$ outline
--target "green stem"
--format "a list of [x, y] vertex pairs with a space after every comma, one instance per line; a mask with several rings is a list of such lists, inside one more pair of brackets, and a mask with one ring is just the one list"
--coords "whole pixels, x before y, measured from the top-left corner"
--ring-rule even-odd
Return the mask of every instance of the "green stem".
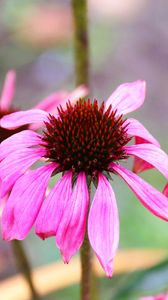
[[90, 300], [91, 298], [91, 290], [92, 272], [92, 268], [91, 255], [91, 251], [90, 244], [88, 238], [88, 236], [86, 235], [80, 252], [81, 258], [81, 267], [82, 271], [81, 276], [81, 300]]
[[91, 255], [92, 257], [91, 251], [90, 242], [89, 244], [88, 236], [86, 235], [80, 252], [81, 258], [81, 300], [91, 300], [91, 291], [92, 273], [92, 268]]
[[72, 4], [74, 23], [74, 45], [75, 63], [76, 85], [84, 84], [89, 85], [89, 53], [88, 40], [87, 19], [87, 0], [72, 0]]
[[95, 273], [92, 269], [92, 252], [88, 238], [88, 236], [86, 235], [80, 252], [81, 264], [81, 300], [95, 300], [99, 299], [98, 293], [97, 282], [97, 278]]
[[[97, 285], [97, 278], [95, 273], [93, 269], [92, 260], [92, 251], [88, 237], [88, 236], [87, 232], [86, 232], [83, 244], [80, 251], [81, 265], [81, 300], [95, 300], [99, 299]], [[91, 198], [91, 183], [88, 183], [88, 186], [90, 198]]]
[[31, 274], [31, 269], [27, 258], [22, 244], [20, 241], [14, 240], [12, 243], [12, 245], [18, 268], [22, 273], [25, 278], [26, 281], [30, 289], [31, 293], [31, 299], [34, 300], [39, 300], [40, 298], [38, 295], [36, 290], [34, 286]]

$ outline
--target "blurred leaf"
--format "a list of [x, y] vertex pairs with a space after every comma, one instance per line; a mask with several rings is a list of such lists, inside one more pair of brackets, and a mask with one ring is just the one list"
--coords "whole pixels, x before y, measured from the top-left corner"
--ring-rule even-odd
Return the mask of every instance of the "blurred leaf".
[[79, 299], [79, 293], [80, 293], [79, 289], [79, 285], [73, 285], [69, 287], [58, 291], [49, 295], [48, 295], [45, 297], [41, 299], [45, 300], [70, 300]]
[[[112, 299], [119, 300], [126, 299], [133, 300], [138, 298], [138, 296], [150, 294], [154, 294], [158, 292], [162, 291], [168, 287], [168, 257], [167, 259], [155, 266], [145, 270], [137, 272], [132, 272], [132, 273], [121, 276], [117, 276], [115, 282], [115, 287], [111, 285], [111, 294], [110, 298], [107, 299], [112, 300], [114, 300]], [[107, 288], [110, 288], [109, 284]]]

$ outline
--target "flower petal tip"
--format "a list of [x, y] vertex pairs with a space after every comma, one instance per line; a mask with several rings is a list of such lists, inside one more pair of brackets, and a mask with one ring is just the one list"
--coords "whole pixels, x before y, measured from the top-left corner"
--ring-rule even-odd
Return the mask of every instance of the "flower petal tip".
[[11, 241], [13, 239], [10, 237], [6, 234], [2, 232], [2, 240], [7, 241]]
[[144, 80], [140, 80], [142, 79], [135, 81], [134, 84], [138, 86], [136, 87], [140, 86], [138, 87], [140, 88], [144, 91], [146, 91], [146, 81]]
[[45, 240], [46, 238], [45, 234], [41, 233], [37, 233], [36, 231], [36, 235], [42, 240]]
[[145, 97], [146, 91], [146, 81], [142, 80], [137, 80], [135, 83], [135, 85], [138, 87], [136, 88], [140, 90], [138, 91], [142, 94], [140, 95]]
[[105, 266], [104, 265], [104, 270], [106, 274], [106, 275], [109, 279], [112, 278], [113, 274], [113, 268], [111, 263], [109, 264]]
[[71, 258], [71, 256], [67, 255], [67, 256], [61, 252], [61, 254], [64, 264], [69, 264], [69, 262]]
[[15, 240], [21, 240], [19, 241], [24, 240], [25, 237], [18, 234], [12, 234], [5, 232], [2, 231], [2, 238], [4, 241], [8, 241], [9, 242]]

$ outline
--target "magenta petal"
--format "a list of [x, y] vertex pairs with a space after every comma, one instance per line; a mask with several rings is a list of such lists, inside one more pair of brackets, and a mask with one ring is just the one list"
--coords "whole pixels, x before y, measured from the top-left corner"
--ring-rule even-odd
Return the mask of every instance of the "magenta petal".
[[128, 170], [123, 167], [116, 164], [111, 164], [112, 171], [114, 171], [120, 175], [129, 186], [130, 187], [137, 197], [146, 208], [155, 215], [164, 220], [168, 221], [168, 200], [166, 196], [165, 196], [145, 181], [141, 178], [129, 170]]
[[[137, 174], [144, 171], [154, 168], [155, 167], [142, 159], [138, 157], [134, 157], [133, 168], [132, 167], [133, 172]], [[144, 139], [140, 137], [137, 137], [136, 135], [135, 140], [135, 144], [144, 144], [149, 142]], [[157, 146], [160, 147], [160, 145]]]
[[72, 194], [72, 174], [71, 172], [67, 172], [56, 184], [49, 194], [45, 201], [44, 201], [39, 214], [36, 221], [35, 228], [36, 234], [43, 238], [49, 237], [54, 235], [55, 237], [58, 226], [60, 223], [65, 210], [67, 209], [68, 202]]
[[0, 101], [0, 109], [3, 110], [7, 110], [9, 109], [14, 95], [15, 89], [15, 85], [16, 75], [14, 71], [12, 70], [10, 70], [7, 74], [5, 80], [1, 96]]
[[145, 161], [137, 157], [134, 158], [133, 169], [132, 167], [133, 172], [137, 174], [153, 168], [155, 167]]
[[126, 154], [135, 156], [146, 161], [152, 165], [157, 169], [168, 179], [168, 157], [166, 153], [162, 150], [156, 146], [152, 144], [138, 144], [136, 145], [126, 146], [122, 149], [124, 149]]
[[[71, 103], [74, 103], [80, 99], [86, 96], [89, 92], [88, 88], [84, 85], [81, 85], [79, 86], [74, 90], [70, 93], [68, 95], [67, 99], [71, 101]], [[64, 106], [65, 108], [65, 104], [64, 102]], [[67, 103], [67, 100], [66, 101]]]
[[[131, 118], [132, 119], [127, 119], [125, 123], [124, 122], [125, 126], [127, 123], [127, 134], [128, 134], [135, 137], [135, 143], [138, 144], [151, 143], [159, 147], [160, 147], [160, 145], [159, 143], [148, 131], [140, 122], [136, 120]], [[146, 170], [153, 168], [153, 166], [145, 161], [135, 156], [133, 166], [133, 170], [135, 173], [139, 173]]]
[[145, 81], [139, 81], [141, 80], [133, 82], [123, 84], [119, 86], [107, 100], [105, 105], [106, 109], [106, 111], [111, 104], [113, 110], [117, 109], [118, 114], [126, 114], [133, 111], [137, 109], [143, 104], [145, 97], [146, 85]]
[[88, 88], [84, 85], [82, 85], [78, 87], [73, 91], [71, 92], [70, 93], [66, 91], [61, 91], [54, 93], [50, 95], [38, 104], [35, 108], [41, 109], [49, 112], [53, 112], [57, 113], [57, 108], [60, 104], [63, 108], [64, 109], [66, 109], [66, 103], [69, 101], [71, 101], [71, 103], [74, 103], [81, 98], [82, 98], [88, 94]]
[[46, 121], [48, 121], [48, 113], [42, 110], [38, 109], [31, 110], [15, 112], [11, 114], [4, 116], [0, 121], [0, 126], [4, 128], [10, 129], [14, 129], [19, 127], [23, 125], [34, 123], [40, 123]]
[[3, 239], [8, 240], [17, 239], [21, 240], [24, 239], [31, 229], [34, 223], [39, 211], [43, 201], [47, 187], [50, 176], [57, 166], [58, 165], [54, 163], [49, 165], [41, 167], [36, 170], [30, 172], [20, 177], [14, 186], [12, 191], [5, 206], [2, 217], [2, 231]]
[[82, 171], [78, 176], [72, 195], [68, 202], [67, 206], [65, 210], [56, 233], [56, 243], [62, 254], [64, 261], [68, 263], [70, 259], [79, 249], [83, 242], [86, 228], [87, 214], [88, 211], [89, 197], [85, 174]]
[[57, 106], [61, 105], [63, 99], [64, 101], [65, 97], [67, 100], [67, 97], [68, 93], [64, 91], [61, 91], [53, 93], [47, 97], [35, 106], [34, 109], [39, 109], [44, 110], [48, 112], [52, 112], [54, 109], [56, 112]]
[[168, 196], [168, 183], [167, 183], [164, 188], [163, 193], [167, 198]]
[[105, 271], [107, 276], [111, 277], [113, 272], [112, 263], [118, 247], [119, 239], [119, 221], [117, 205], [114, 193], [111, 186], [109, 182], [103, 174], [99, 174], [98, 186], [90, 209], [88, 221], [88, 232], [89, 238], [91, 245], [95, 252], [102, 266]]
[[4, 159], [6, 157], [11, 153], [22, 148], [23, 148], [40, 145], [44, 143], [41, 138], [41, 136], [34, 132], [30, 130], [24, 130], [20, 132], [13, 135], [2, 142], [1, 141], [0, 148], [0, 160]]
[[127, 123], [127, 134], [128, 134], [135, 137], [141, 137], [144, 142], [142, 143], [145, 143], [145, 141], [153, 144], [159, 147], [161, 147], [160, 146], [159, 142], [155, 139], [143, 125], [138, 121], [136, 119], [130, 118], [131, 119], [127, 119], [124, 124], [125, 126]]
[[0, 164], [0, 175], [1, 181], [2, 179], [0, 190], [1, 188], [1, 193], [0, 197], [2, 197], [8, 192], [9, 192], [12, 187], [19, 177], [25, 173], [27, 169], [39, 159], [46, 154], [46, 149], [42, 148], [26, 148], [24, 149], [18, 150], [12, 153], [5, 158]]

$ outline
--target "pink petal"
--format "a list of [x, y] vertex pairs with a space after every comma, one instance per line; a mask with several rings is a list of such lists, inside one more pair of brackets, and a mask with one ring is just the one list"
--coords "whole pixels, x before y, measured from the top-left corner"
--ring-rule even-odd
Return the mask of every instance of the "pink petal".
[[0, 191], [1, 189], [1, 194], [0, 196], [2, 197], [8, 192], [9, 192], [12, 187], [19, 177], [24, 174], [29, 167], [46, 154], [46, 149], [42, 148], [26, 148], [14, 152], [12, 153], [3, 160], [0, 164], [0, 177], [2, 181], [1, 184]]
[[14, 129], [26, 124], [36, 123], [40, 123], [46, 121], [48, 121], [48, 113], [42, 110], [38, 109], [31, 110], [15, 112], [11, 114], [4, 116], [0, 121], [0, 126], [4, 128], [10, 129]]
[[20, 177], [14, 186], [4, 209], [2, 217], [2, 231], [3, 239], [8, 240], [17, 239], [21, 240], [25, 238], [31, 229], [34, 223], [42, 204], [43, 199], [44, 199], [49, 179], [52, 173], [56, 168], [58, 164], [52, 163], [52, 164], [41, 167], [36, 170], [30, 172]]
[[117, 109], [117, 113], [120, 114], [126, 114], [133, 111], [137, 109], [143, 104], [145, 97], [146, 85], [145, 81], [139, 81], [141, 80], [133, 82], [123, 84], [119, 86], [107, 100], [106, 103], [106, 111], [111, 104], [113, 110]]
[[14, 95], [15, 89], [16, 74], [15, 71], [11, 70], [7, 73], [5, 80], [1, 96], [0, 101], [0, 109], [3, 110], [8, 110], [10, 106]]
[[1, 219], [3, 210], [5, 206], [9, 196], [7, 193], [3, 198], [0, 198], [0, 221]]
[[167, 198], [168, 196], [168, 183], [167, 183], [164, 188], [163, 193]]
[[138, 121], [136, 119], [130, 118], [131, 119], [127, 119], [124, 124], [125, 126], [127, 123], [127, 134], [128, 134], [135, 137], [140, 137], [143, 142], [140, 143], [143, 143], [148, 142], [153, 144], [159, 147], [160, 147], [160, 145], [158, 141], [154, 138], [142, 124]]
[[61, 178], [50, 192], [48, 196], [44, 202], [43, 203], [42, 207], [38, 216], [36, 222], [35, 230], [37, 235], [44, 239], [44, 238], [49, 237], [54, 235], [55, 237], [58, 226], [60, 223], [62, 219], [63, 214], [67, 207], [68, 203], [69, 200], [72, 194], [72, 172], [68, 172]]
[[61, 105], [63, 99], [64, 100], [65, 98], [68, 99], [67, 97], [68, 93], [64, 91], [58, 91], [60, 92], [53, 93], [47, 97], [45, 99], [35, 106], [35, 109], [39, 109], [44, 110], [48, 112], [50, 112], [57, 109], [57, 106]]
[[[130, 135], [135, 137], [135, 143], [138, 144], [151, 143], [159, 147], [160, 147], [160, 145], [159, 143], [148, 131], [140, 122], [135, 119], [130, 118], [132, 119], [127, 119], [124, 124], [126, 125], [127, 123], [127, 133]], [[135, 156], [133, 166], [133, 170], [136, 174], [137, 173], [153, 168], [153, 166], [145, 161]]]
[[[132, 168], [134, 173], [138, 174], [138, 173], [154, 168], [154, 166], [153, 166], [147, 162], [137, 157], [134, 157], [133, 168]], [[140, 137], [135, 137], [135, 144], [142, 144], [147, 143], [149, 142], [144, 139]], [[160, 145], [157, 146], [160, 147]]]
[[120, 175], [130, 187], [137, 197], [146, 208], [155, 215], [162, 219], [168, 221], [168, 200], [166, 196], [165, 196], [141, 178], [129, 170], [128, 170], [123, 167], [116, 164], [111, 164], [112, 171], [114, 171]]
[[107, 276], [111, 277], [113, 272], [112, 263], [118, 247], [119, 239], [119, 221], [117, 205], [114, 193], [111, 186], [109, 182], [103, 174], [99, 174], [98, 186], [90, 209], [88, 221], [88, 232], [89, 238], [91, 245], [95, 252], [101, 264], [107, 275]]
[[79, 249], [83, 242], [86, 228], [87, 214], [88, 211], [89, 197], [85, 174], [82, 171], [78, 176], [77, 181], [75, 185], [74, 190], [65, 210], [58, 228], [56, 235], [56, 243], [61, 252], [62, 255], [65, 262], [68, 263], [72, 255], [74, 255]]
[[66, 98], [72, 102], [70, 103], [74, 103], [80, 99], [86, 96], [87, 94], [88, 96], [89, 90], [85, 85], [81, 85], [79, 86], [75, 89], [75, 90], [68, 94], [68, 98]]
[[153, 168], [155, 167], [145, 161], [137, 157], [135, 157], [134, 160], [133, 165], [133, 169], [132, 167], [133, 172], [137, 174]]
[[168, 178], [168, 157], [166, 153], [162, 150], [156, 146], [152, 144], [137, 144], [139, 145], [134, 145], [122, 147], [127, 155], [132, 155], [142, 159], [146, 161], [152, 165], [157, 169], [167, 178]]
[[13, 135], [2, 142], [1, 141], [0, 148], [0, 160], [4, 159], [6, 157], [11, 153], [22, 148], [23, 148], [40, 145], [44, 144], [44, 143], [41, 138], [41, 136], [34, 132], [30, 130], [24, 130], [20, 132]]
[[[140, 122], [135, 119], [130, 118], [132, 119], [127, 119], [124, 124], [126, 125], [127, 123], [127, 133], [130, 135], [135, 137], [135, 143], [138, 144], [151, 143], [159, 147], [160, 147], [160, 145], [159, 143], [148, 131]], [[133, 166], [133, 170], [135, 173], [139, 173], [146, 170], [153, 168], [153, 166], [145, 161], [135, 156]]]
[[60, 104], [65, 110], [66, 106], [66, 104], [70, 99], [71, 103], [74, 103], [81, 98], [82, 98], [88, 94], [88, 88], [84, 85], [82, 85], [78, 87], [75, 90], [70, 93], [66, 91], [61, 91], [54, 93], [50, 95], [37, 105], [35, 108], [41, 109], [49, 112], [53, 112], [58, 113], [57, 110], [57, 108]]

